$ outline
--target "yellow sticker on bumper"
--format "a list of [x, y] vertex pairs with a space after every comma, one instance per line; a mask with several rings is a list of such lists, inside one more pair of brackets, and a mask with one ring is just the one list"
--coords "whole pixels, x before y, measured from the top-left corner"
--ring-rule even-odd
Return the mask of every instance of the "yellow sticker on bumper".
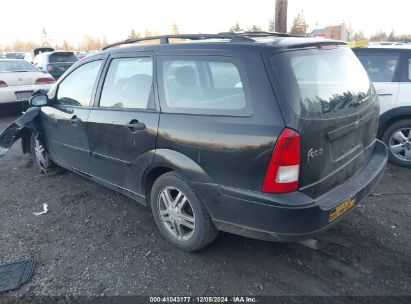
[[340, 204], [332, 210], [331, 211], [329, 215], [329, 222], [331, 222], [338, 218], [339, 217], [351, 208], [355, 203], [355, 197], [351, 197], [353, 198], [348, 199]]

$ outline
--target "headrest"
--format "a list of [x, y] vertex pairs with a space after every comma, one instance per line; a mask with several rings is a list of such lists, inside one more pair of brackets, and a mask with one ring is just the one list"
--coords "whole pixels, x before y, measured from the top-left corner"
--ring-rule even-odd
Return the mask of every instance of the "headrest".
[[186, 66], [182, 66], [184, 67], [180, 67], [175, 70], [175, 79], [180, 86], [186, 86], [184, 87], [190, 86], [194, 86], [197, 82], [197, 75], [195, 69], [192, 67]]

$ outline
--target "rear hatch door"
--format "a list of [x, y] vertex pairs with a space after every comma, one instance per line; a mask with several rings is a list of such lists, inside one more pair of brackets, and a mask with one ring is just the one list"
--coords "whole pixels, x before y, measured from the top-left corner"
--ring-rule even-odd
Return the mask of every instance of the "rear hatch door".
[[41, 48], [35, 48], [33, 51], [34, 57], [41, 53], [47, 52], [51, 52], [56, 51], [53, 48], [45, 47]]
[[378, 126], [379, 108], [374, 88], [360, 62], [347, 46], [337, 44], [324, 46], [320, 44], [314, 47], [292, 50], [271, 56], [270, 63], [275, 86], [280, 98], [281, 107], [287, 126], [298, 131], [301, 136], [301, 161], [299, 186], [301, 191], [313, 197], [317, 197], [321, 195], [347, 180], [359, 170], [371, 156]]

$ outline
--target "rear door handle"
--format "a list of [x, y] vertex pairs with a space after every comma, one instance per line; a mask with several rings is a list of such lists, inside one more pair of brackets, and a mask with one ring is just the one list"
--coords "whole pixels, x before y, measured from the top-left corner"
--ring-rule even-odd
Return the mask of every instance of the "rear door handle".
[[146, 129], [146, 125], [145, 124], [140, 122], [137, 120], [133, 120], [129, 122], [131, 123], [125, 124], [126, 129], [127, 128], [133, 133]]
[[388, 92], [384, 91], [377, 91], [378, 96], [393, 96], [393, 93]]
[[70, 119], [69, 120], [73, 126], [77, 126], [78, 124], [82, 122], [82, 120], [78, 117], [75, 115]]

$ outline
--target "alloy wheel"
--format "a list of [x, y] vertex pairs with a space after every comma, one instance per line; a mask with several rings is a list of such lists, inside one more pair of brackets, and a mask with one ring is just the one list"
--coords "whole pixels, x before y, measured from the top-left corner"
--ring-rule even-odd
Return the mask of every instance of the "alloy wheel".
[[165, 187], [160, 193], [158, 197], [158, 209], [162, 223], [166, 229], [167, 232], [176, 239], [182, 241], [186, 241], [192, 238], [194, 234], [196, 226], [195, 223], [195, 216], [190, 202], [184, 193], [175, 187]]
[[394, 132], [391, 136], [389, 142], [389, 148], [392, 154], [398, 159], [402, 161], [411, 162], [411, 128], [403, 128]]

